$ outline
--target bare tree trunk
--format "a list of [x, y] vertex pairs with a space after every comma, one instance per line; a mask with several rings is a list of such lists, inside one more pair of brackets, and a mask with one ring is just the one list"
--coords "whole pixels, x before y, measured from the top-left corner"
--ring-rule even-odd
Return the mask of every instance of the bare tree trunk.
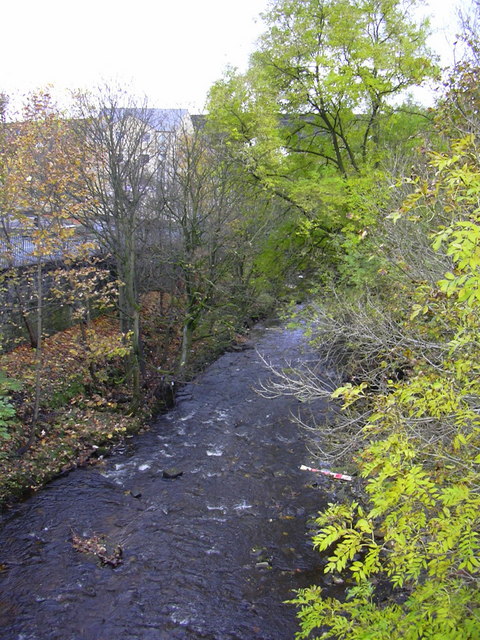
[[35, 348], [35, 392], [31, 431], [27, 443], [17, 451], [18, 456], [28, 450], [31, 446], [36, 435], [38, 421], [40, 409], [42, 368], [43, 364], [43, 343], [42, 339], [43, 323], [43, 281], [42, 283], [43, 273], [41, 259], [37, 258], [37, 324], [36, 328], [37, 332], [37, 344]]
[[138, 290], [138, 267], [136, 263], [136, 244], [150, 195], [150, 190], [157, 168], [153, 160], [161, 151], [156, 136], [151, 134], [160, 123], [152, 123], [152, 110], [117, 88], [105, 86], [101, 88], [97, 96], [79, 96], [79, 132], [85, 141], [85, 147], [94, 160], [93, 167], [86, 172], [85, 178], [93, 204], [90, 210], [82, 212], [81, 220], [111, 252], [116, 262], [117, 274], [121, 282], [119, 289], [119, 318], [121, 332], [129, 335], [130, 354], [125, 358], [126, 372], [131, 385], [134, 407], [140, 404], [141, 381], [144, 369]]
[[131, 353], [127, 358], [127, 374], [131, 382], [134, 407], [138, 407], [140, 402], [141, 388], [141, 379], [143, 366], [143, 362], [140, 329], [140, 311], [137, 299], [135, 276], [135, 251], [133, 246], [130, 246], [125, 253], [123, 264], [117, 266], [121, 277], [122, 282], [120, 289], [119, 305], [120, 309], [120, 323], [121, 331], [125, 334], [130, 334]]
[[195, 322], [192, 318], [188, 316], [184, 324], [182, 334], [182, 340], [181, 353], [179, 366], [180, 372], [184, 371], [189, 359], [189, 355], [192, 343], [193, 332], [195, 324]]
[[10, 272], [12, 275], [12, 286], [17, 301], [18, 311], [28, 334], [30, 345], [32, 348], [36, 348], [37, 344], [37, 336], [36, 338], [34, 327], [28, 317], [27, 306], [24, 301], [24, 297], [21, 291], [21, 288], [18, 283], [17, 278], [19, 277], [14, 266], [10, 266]]

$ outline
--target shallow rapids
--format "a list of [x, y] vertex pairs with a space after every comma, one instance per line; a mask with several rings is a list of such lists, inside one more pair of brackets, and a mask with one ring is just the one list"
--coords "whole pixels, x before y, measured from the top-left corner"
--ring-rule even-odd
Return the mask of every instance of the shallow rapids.
[[[2, 640], [272, 640], [293, 639], [297, 627], [294, 608], [284, 603], [296, 588], [320, 582], [320, 557], [312, 550], [306, 522], [328, 500], [323, 489], [312, 486], [316, 478], [298, 468], [309, 459], [301, 431], [289, 417], [298, 410], [298, 402], [292, 398], [264, 399], [255, 392], [255, 386], [269, 375], [258, 354], [279, 365], [307, 358], [301, 331], [273, 327], [254, 332], [255, 348], [223, 355], [193, 382], [181, 390], [175, 409], [160, 418], [149, 432], [136, 437], [102, 463], [77, 470], [50, 483], [45, 489], [3, 515], [0, 530], [0, 623]], [[117, 566], [103, 566], [95, 556], [74, 549], [72, 534], [84, 539], [104, 535], [110, 547], [123, 549], [122, 563]], [[163, 471], [173, 469], [180, 477], [165, 479]], [[325, 407], [316, 406], [317, 420]], [[318, 481], [323, 488], [330, 486], [326, 480]]]

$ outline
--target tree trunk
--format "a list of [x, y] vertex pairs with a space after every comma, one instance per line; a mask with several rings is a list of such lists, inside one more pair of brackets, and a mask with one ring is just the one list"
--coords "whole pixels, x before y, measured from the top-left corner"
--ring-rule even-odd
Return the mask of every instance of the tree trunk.
[[35, 392], [31, 431], [27, 442], [17, 453], [18, 456], [30, 448], [35, 438], [40, 409], [41, 389], [41, 380], [43, 360], [43, 343], [42, 339], [43, 323], [43, 285], [42, 280], [43, 276], [41, 259], [38, 257], [37, 268], [37, 343], [35, 349]]
[[143, 365], [142, 350], [140, 330], [140, 311], [137, 299], [135, 276], [135, 256], [134, 247], [130, 247], [126, 250], [123, 262], [119, 259], [117, 261], [120, 278], [123, 282], [120, 286], [119, 304], [120, 308], [120, 326], [121, 330], [124, 334], [131, 333], [131, 353], [127, 359], [127, 374], [131, 382], [134, 408], [138, 407], [140, 403], [141, 378]]
[[179, 367], [180, 371], [184, 371], [187, 364], [192, 343], [193, 332], [195, 324], [195, 322], [192, 318], [188, 316], [184, 324], [182, 334], [182, 341], [180, 362]]

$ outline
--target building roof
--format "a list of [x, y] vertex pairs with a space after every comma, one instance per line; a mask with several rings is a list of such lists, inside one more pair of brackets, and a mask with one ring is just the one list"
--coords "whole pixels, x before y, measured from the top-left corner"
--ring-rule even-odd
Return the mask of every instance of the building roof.
[[164, 132], [171, 133], [177, 131], [182, 125], [186, 118], [190, 118], [188, 110], [184, 109], [169, 109], [147, 108], [126, 108], [117, 110], [119, 118], [129, 115], [140, 119], [159, 132]]

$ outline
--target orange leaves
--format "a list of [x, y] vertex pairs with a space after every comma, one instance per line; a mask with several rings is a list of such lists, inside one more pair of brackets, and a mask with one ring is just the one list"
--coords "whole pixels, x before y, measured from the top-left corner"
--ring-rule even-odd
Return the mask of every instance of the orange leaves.
[[70, 122], [63, 118], [47, 91], [30, 95], [27, 99], [22, 113], [23, 121], [10, 123], [3, 131], [2, 158], [2, 206], [0, 211], [8, 223], [14, 222], [14, 230], [28, 231], [34, 246], [32, 255], [41, 257], [62, 249], [74, 233], [71, 221], [88, 200], [88, 194], [81, 177], [81, 169], [84, 153], [81, 143]]
[[107, 565], [115, 567], [122, 563], [122, 548], [118, 545], [109, 550], [107, 542], [103, 536], [94, 535], [90, 537], [81, 536], [72, 531], [72, 545], [74, 549], [80, 552], [93, 555], [98, 558], [103, 565]]
[[[75, 326], [69, 329], [55, 334], [45, 339], [44, 344], [43, 364], [46, 374], [44, 384], [53, 387], [77, 375], [83, 371], [88, 377], [88, 359], [94, 357], [82, 347], [80, 326]], [[92, 344], [93, 354], [108, 356], [118, 350], [125, 348], [123, 344], [123, 336], [118, 332], [117, 323], [109, 319], [102, 317], [93, 322], [91, 329], [87, 330], [88, 344]], [[0, 366], [6, 370], [11, 377], [23, 380], [29, 385], [33, 380], [33, 373], [35, 358], [35, 352], [30, 346], [23, 345], [10, 352], [0, 356]]]

